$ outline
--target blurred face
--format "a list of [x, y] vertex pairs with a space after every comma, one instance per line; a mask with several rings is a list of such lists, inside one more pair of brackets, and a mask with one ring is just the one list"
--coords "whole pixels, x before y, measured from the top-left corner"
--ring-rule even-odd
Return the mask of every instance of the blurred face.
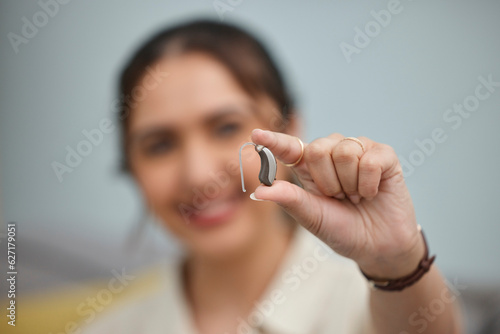
[[[197, 53], [190, 54], [164, 59], [150, 69], [154, 69], [139, 84], [144, 94], [139, 98], [131, 113], [128, 133], [130, 166], [151, 210], [164, 222], [170, 231], [183, 241], [192, 252], [213, 258], [231, 256], [255, 244], [261, 234], [267, 232], [273, 225], [283, 221], [278, 207], [268, 202], [256, 202], [249, 199], [249, 195], [260, 183], [257, 176], [260, 166], [260, 159], [251, 145], [243, 150], [243, 159], [246, 193], [242, 193], [238, 156], [240, 146], [248, 140], [253, 128], [268, 128], [280, 119], [277, 107], [266, 98], [258, 99], [252, 98], [241, 88], [228, 69], [208, 55]], [[160, 80], [151, 73], [155, 71], [168, 72], [168, 76], [163, 76]], [[278, 167], [278, 178], [285, 178], [283, 168]]]

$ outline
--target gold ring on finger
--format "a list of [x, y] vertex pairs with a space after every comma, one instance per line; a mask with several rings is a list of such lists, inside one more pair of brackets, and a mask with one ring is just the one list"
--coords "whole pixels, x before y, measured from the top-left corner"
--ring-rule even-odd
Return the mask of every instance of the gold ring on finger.
[[353, 141], [354, 142], [358, 144], [361, 148], [363, 153], [365, 153], [365, 148], [363, 144], [358, 138], [352, 137], [346, 137], [342, 139], [341, 142], [347, 140]]

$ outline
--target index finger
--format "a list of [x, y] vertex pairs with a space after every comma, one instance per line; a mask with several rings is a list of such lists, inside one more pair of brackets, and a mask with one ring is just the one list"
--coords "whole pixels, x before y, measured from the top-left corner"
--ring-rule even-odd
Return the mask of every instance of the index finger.
[[251, 140], [256, 144], [265, 146], [270, 149], [277, 159], [286, 164], [291, 164], [298, 161], [301, 157], [303, 153], [303, 148], [297, 137], [282, 133], [259, 129], [253, 129], [251, 136]]

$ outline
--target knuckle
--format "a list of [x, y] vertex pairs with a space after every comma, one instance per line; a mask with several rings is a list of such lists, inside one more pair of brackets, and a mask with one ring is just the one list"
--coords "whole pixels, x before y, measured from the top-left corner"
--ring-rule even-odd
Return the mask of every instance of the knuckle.
[[381, 144], [381, 146], [383, 150], [384, 151], [391, 155], [396, 156], [396, 153], [393, 147], [389, 145], [385, 144]]
[[367, 137], [363, 136], [361, 136], [357, 138], [364, 143], [370, 142], [374, 142], [372, 140]]
[[319, 160], [323, 158], [329, 154], [328, 146], [327, 145], [326, 140], [322, 139], [318, 139], [308, 144], [304, 151], [304, 157], [309, 161], [315, 161]]
[[363, 159], [361, 159], [359, 167], [360, 169], [360, 173], [369, 173], [371, 174], [378, 171], [381, 168], [379, 163], [378, 160], [372, 157], [366, 157]]
[[357, 158], [356, 152], [351, 146], [347, 145], [345, 143], [341, 143], [336, 146], [332, 155], [336, 163], [350, 163], [356, 160]]
[[330, 134], [327, 138], [335, 140], [340, 140], [345, 137], [342, 134], [338, 133], [334, 133]]

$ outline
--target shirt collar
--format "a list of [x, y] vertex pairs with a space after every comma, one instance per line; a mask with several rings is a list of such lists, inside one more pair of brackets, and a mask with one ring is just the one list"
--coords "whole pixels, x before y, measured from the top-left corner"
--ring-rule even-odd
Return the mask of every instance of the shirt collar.
[[[329, 300], [327, 288], [333, 285], [330, 281], [331, 276], [322, 274], [322, 262], [326, 261], [332, 251], [302, 226], [297, 226], [292, 244], [278, 272], [261, 301], [261, 305], [267, 305], [269, 309], [273, 308], [273, 312], [267, 312], [260, 329], [265, 333], [301, 334], [314, 332], [320, 324], [323, 315], [320, 311], [325, 310]], [[257, 306], [253, 312], [261, 312]]]

